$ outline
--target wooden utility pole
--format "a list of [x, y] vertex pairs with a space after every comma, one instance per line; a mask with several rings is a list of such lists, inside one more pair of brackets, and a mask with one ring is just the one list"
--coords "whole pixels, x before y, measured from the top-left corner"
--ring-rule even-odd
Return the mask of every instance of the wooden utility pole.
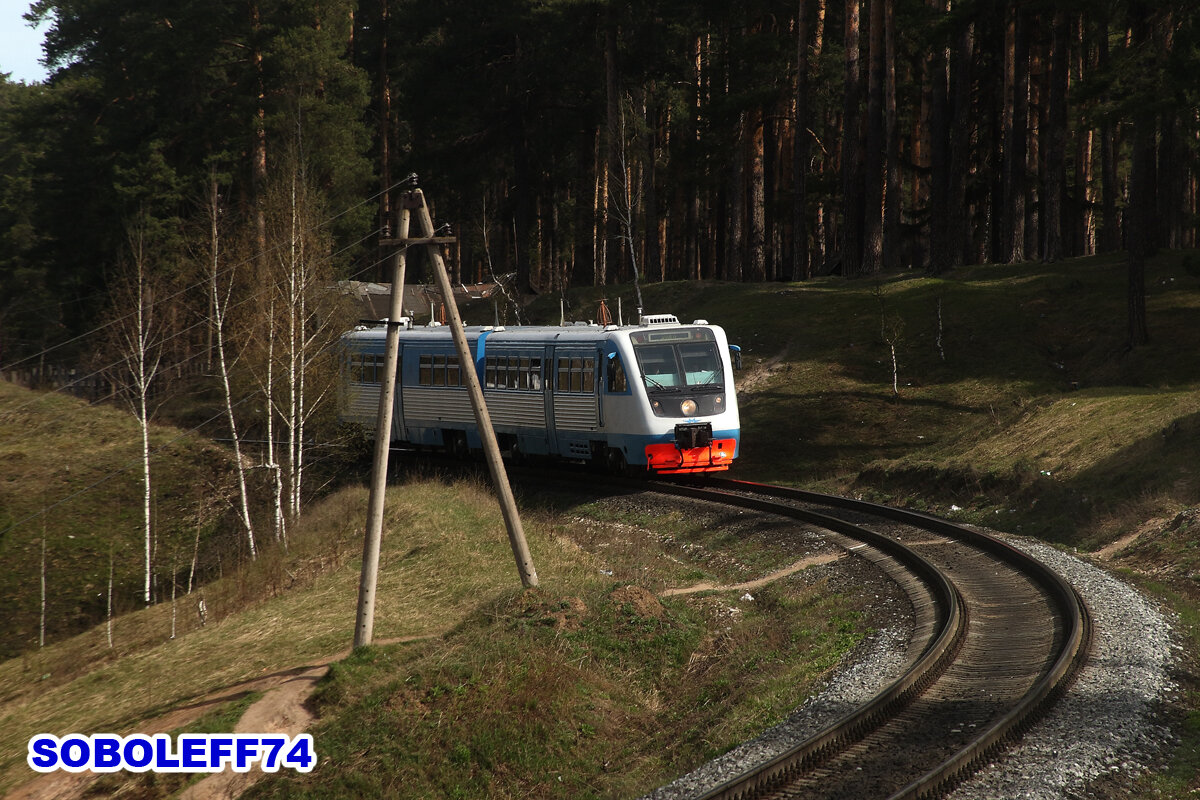
[[[361, 574], [354, 647], [369, 645], [372, 640], [377, 577], [381, 544], [384, 506], [399, 349], [399, 331], [402, 324], [404, 286], [406, 262], [406, 245], [402, 244], [392, 257], [392, 289], [385, 348], [385, 361], [381, 383], [373, 466]], [[405, 203], [400, 210], [398, 236], [402, 240], [407, 237], [410, 224], [411, 208]]]
[[[399, 348], [406, 249], [413, 246], [426, 246], [449, 317], [449, 324], [472, 405], [492, 479], [496, 487], [510, 542], [523, 585], [532, 588], [538, 581], [487, 409], [439, 246], [454, 241], [453, 237], [436, 237], [427, 205], [420, 188], [406, 193], [401, 203], [398, 238], [382, 242], [399, 247], [393, 258], [393, 283], [375, 445], [375, 455], [370, 496], [354, 647], [371, 644], [389, 448]], [[412, 211], [417, 211], [420, 238], [408, 238]]]
[[[448, 322], [466, 383], [489, 470], [497, 492], [510, 543], [522, 583], [527, 588], [537, 586], [538, 580], [525, 538], [521, 522], [478, 377], [468, 346], [464, 329], [444, 262], [437, 244], [430, 243], [427, 248], [448, 317]], [[421, 189], [411, 191], [413, 197], [421, 236], [434, 241], [434, 230], [432, 220]]]

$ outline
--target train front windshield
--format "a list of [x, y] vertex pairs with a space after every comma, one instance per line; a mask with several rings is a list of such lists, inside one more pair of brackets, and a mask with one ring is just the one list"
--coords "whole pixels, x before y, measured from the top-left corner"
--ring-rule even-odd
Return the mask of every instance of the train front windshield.
[[713, 334], [704, 328], [666, 331], [640, 331], [630, 335], [646, 389], [651, 392], [707, 389], [717, 391], [723, 390], [724, 370]]

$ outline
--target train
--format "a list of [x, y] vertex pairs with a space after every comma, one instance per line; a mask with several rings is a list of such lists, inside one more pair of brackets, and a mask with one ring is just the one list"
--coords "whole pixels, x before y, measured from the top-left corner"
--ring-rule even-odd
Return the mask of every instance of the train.
[[[571, 323], [552, 326], [463, 326], [475, 369], [502, 454], [514, 460], [537, 457], [582, 462], [619, 474], [644, 473], [663, 475], [727, 471], [739, 455], [740, 427], [733, 369], [741, 366], [740, 348], [729, 344], [724, 330], [703, 320], [683, 325], [674, 315], [639, 315], [636, 324]], [[393, 445], [443, 449], [461, 457], [482, 447], [463, 372], [449, 327], [443, 325], [413, 326], [408, 318], [399, 321], [400, 352], [391, 433]], [[363, 427], [373, 439], [377, 424], [387, 331], [387, 321], [357, 327], [341, 336], [340, 419]]]

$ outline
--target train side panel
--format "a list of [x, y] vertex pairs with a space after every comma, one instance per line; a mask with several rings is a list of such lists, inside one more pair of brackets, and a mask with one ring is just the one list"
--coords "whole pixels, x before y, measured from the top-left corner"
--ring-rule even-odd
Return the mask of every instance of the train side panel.
[[[459, 451], [481, 448], [464, 376], [464, 370], [475, 368], [501, 449], [510, 454], [545, 455], [573, 460], [603, 460], [616, 467], [630, 465], [664, 473], [725, 470], [738, 455], [740, 433], [732, 370], [725, 333], [717, 326], [681, 326], [677, 324], [660, 328], [599, 326], [467, 330], [472, 364], [460, 364], [448, 330], [434, 328], [400, 332], [401, 347], [392, 440]], [[378, 409], [385, 331], [381, 327], [344, 335], [343, 381], [340, 396], [342, 418], [373, 432]]]

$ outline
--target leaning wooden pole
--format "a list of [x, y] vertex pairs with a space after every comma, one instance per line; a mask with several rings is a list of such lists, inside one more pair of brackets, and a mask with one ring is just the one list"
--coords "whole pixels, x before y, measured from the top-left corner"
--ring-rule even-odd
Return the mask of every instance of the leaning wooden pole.
[[[401, 245], [392, 257], [392, 290], [386, 339], [384, 368], [381, 383], [374, 455], [363, 556], [354, 643], [354, 647], [369, 645], [372, 641], [376, 588], [382, 533], [394, 400], [399, 352], [399, 333], [401, 324], [406, 262], [405, 246]], [[400, 212], [399, 225], [399, 238], [406, 239], [410, 225], [411, 210], [405, 205]]]
[[[520, 518], [483, 395], [475, 365], [469, 350], [463, 325], [443, 259], [437, 244], [428, 244], [427, 248], [448, 316], [448, 322], [466, 383], [489, 470], [498, 495], [512, 550], [523, 585], [528, 588], [538, 586], [538, 579], [525, 538]], [[434, 237], [433, 223], [421, 189], [412, 191], [421, 237]]]

